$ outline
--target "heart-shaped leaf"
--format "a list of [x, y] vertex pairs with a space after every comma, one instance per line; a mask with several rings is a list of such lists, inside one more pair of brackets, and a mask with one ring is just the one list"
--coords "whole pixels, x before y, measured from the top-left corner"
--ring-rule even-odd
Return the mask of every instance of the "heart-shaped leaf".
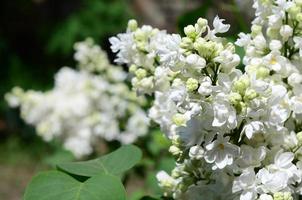
[[102, 173], [106, 174], [119, 175], [124, 172], [131, 168], [141, 160], [142, 153], [138, 147], [131, 145], [126, 145], [128, 146], [123, 146], [115, 151], [111, 153], [96, 159], [88, 161], [77, 162], [73, 162], [65, 163], [57, 165], [58, 169], [68, 173], [80, 176], [90, 177]]
[[107, 174], [103, 174], [97, 175], [91, 178], [84, 182], [79, 182], [70, 176], [61, 172], [57, 171], [51, 171], [47, 172], [43, 172], [34, 177], [30, 183], [27, 188], [24, 196], [24, 200], [89, 200], [125, 200], [126, 196], [125, 191], [121, 182], [117, 177]]

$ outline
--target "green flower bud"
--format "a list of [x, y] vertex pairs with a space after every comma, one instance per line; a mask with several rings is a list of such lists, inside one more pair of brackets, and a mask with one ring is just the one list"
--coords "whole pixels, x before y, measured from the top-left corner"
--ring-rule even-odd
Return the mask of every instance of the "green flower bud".
[[217, 56], [223, 48], [222, 44], [211, 41], [205, 41], [204, 39], [200, 38], [201, 39], [197, 38], [199, 39], [192, 45], [194, 45], [194, 49], [197, 50], [200, 56], [206, 58], [210, 59]]
[[140, 41], [144, 41], [146, 36], [145, 37], [145, 33], [140, 29], [137, 29], [134, 34], [135, 41], [139, 42]]
[[244, 100], [247, 101], [251, 100], [257, 97], [258, 96], [257, 92], [253, 89], [247, 89], [245, 93]]
[[186, 125], [186, 121], [187, 121], [184, 115], [179, 113], [175, 114], [172, 118], [173, 122], [178, 126], [184, 126]]
[[252, 34], [254, 36], [255, 36], [261, 33], [262, 31], [262, 27], [258, 25], [252, 25], [251, 29], [252, 31], [251, 35]]
[[302, 0], [295, 0], [295, 2], [298, 6], [302, 6]]
[[182, 174], [181, 173], [178, 169], [177, 171], [177, 168], [174, 168], [171, 173], [171, 175], [174, 179], [175, 178], [181, 177]]
[[151, 75], [150, 77], [144, 78], [140, 81], [140, 85], [145, 88], [153, 88], [154, 84], [153, 83], [153, 78]]
[[142, 79], [146, 77], [147, 75], [147, 71], [145, 69], [139, 68], [141, 69], [136, 70], [135, 74], [138, 79]]
[[257, 69], [256, 74], [257, 78], [266, 78], [268, 75], [269, 77], [270, 71], [268, 68], [265, 67], [261, 67]]
[[296, 19], [300, 24], [302, 21], [302, 13], [298, 13], [296, 17]]
[[132, 19], [128, 21], [128, 29], [133, 32], [134, 31], [138, 28], [138, 24], [136, 20]]
[[267, 30], [267, 34], [271, 39], [275, 39], [279, 37], [279, 30], [278, 29], [268, 28]]
[[245, 90], [246, 90], [250, 83], [248, 78], [247, 77], [243, 77], [241, 78], [237, 81], [234, 83], [234, 87], [235, 91], [239, 92], [242, 96], [245, 94]]
[[181, 42], [180, 47], [184, 49], [188, 49], [192, 47], [193, 43], [192, 39], [188, 37], [183, 37]]
[[278, 192], [274, 194], [273, 197], [274, 200], [293, 200], [293, 198], [290, 192], [283, 192], [285, 193], [281, 192]]
[[185, 35], [190, 38], [195, 38], [197, 34], [195, 27], [193, 25], [189, 25], [185, 27], [184, 30]]
[[155, 28], [154, 28], [151, 33], [152, 36], [156, 35], [159, 31], [159, 29]]
[[201, 27], [207, 26], [208, 24], [208, 23], [207, 19], [201, 18], [200, 17], [197, 21], [197, 24]]
[[138, 49], [141, 51], [145, 51], [145, 49], [146, 43], [143, 41], [138, 41], [136, 44]]
[[196, 21], [198, 22], [195, 24], [195, 28], [198, 33], [200, 34], [204, 33], [207, 29], [208, 21], [206, 19], [200, 18]]
[[171, 147], [170, 145], [169, 151], [172, 155], [177, 156], [178, 156], [183, 152], [176, 146], [172, 145]]
[[244, 102], [240, 102], [238, 107], [237, 110], [238, 111], [240, 112], [238, 113], [245, 113], [247, 108], [247, 106]]
[[232, 92], [229, 96], [229, 101], [234, 105], [235, 105], [239, 104], [242, 100], [242, 98], [240, 94], [236, 92]]
[[182, 145], [182, 142], [179, 135], [176, 135], [172, 136], [172, 144], [179, 147], [180, 146]]
[[260, 2], [264, 5], [269, 5], [271, 1], [272, 0], [261, 0]]
[[300, 132], [298, 132], [296, 136], [297, 136], [299, 146], [300, 145], [302, 145], [302, 131]]
[[291, 7], [290, 7], [288, 11], [292, 18], [296, 18], [297, 14], [301, 13], [301, 7], [295, 5]]
[[137, 66], [133, 64], [129, 67], [129, 72], [131, 73], [135, 73], [137, 69]]
[[233, 53], [235, 53], [235, 49], [236, 51], [235, 46], [233, 43], [229, 42], [228, 42], [225, 47], [225, 49], [226, 49], [232, 52]]
[[192, 92], [196, 90], [197, 88], [198, 90], [198, 85], [199, 85], [197, 80], [193, 78], [189, 78], [186, 83], [186, 86], [189, 92]]

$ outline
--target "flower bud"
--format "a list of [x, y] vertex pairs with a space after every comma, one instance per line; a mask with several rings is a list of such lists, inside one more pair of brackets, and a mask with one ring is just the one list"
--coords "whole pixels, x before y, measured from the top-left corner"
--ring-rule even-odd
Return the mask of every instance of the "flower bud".
[[289, 38], [290, 37], [292, 36], [293, 32], [292, 26], [291, 28], [289, 25], [283, 25], [280, 30], [280, 34], [282, 37], [283, 41], [287, 41]]
[[262, 27], [258, 25], [252, 25], [251, 29], [253, 37], [254, 36], [255, 36], [261, 33], [262, 29]]
[[293, 1], [297, 4], [295, 5], [302, 6], [302, 0], [295, 0]]
[[271, 195], [265, 194], [261, 194], [259, 198], [259, 200], [273, 200], [273, 197]]
[[179, 135], [173, 135], [172, 138], [172, 143], [174, 146], [178, 146], [178, 147], [182, 145], [182, 142]]
[[177, 156], [178, 156], [183, 152], [176, 146], [172, 145], [171, 147], [170, 145], [169, 151], [172, 155]]
[[277, 39], [279, 34], [279, 30], [277, 29], [276, 29], [269, 27], [266, 32], [267, 35], [272, 39]]
[[131, 73], [135, 73], [137, 69], [137, 66], [133, 64], [129, 67], [129, 72]]
[[290, 192], [276, 192], [278, 193], [274, 193], [273, 198], [275, 200], [293, 200], [293, 198]]
[[149, 89], [153, 88], [154, 84], [153, 83], [153, 77], [151, 76], [152, 77], [143, 78], [140, 82], [141, 86], [144, 88], [149, 88]]
[[184, 115], [179, 113], [175, 114], [172, 118], [173, 122], [176, 124], [174, 125], [180, 126], [184, 126], [186, 125], [186, 121], [187, 121]]
[[197, 21], [197, 24], [201, 27], [207, 26], [208, 24], [208, 23], [207, 19], [201, 18], [200, 17]]
[[196, 21], [198, 22], [195, 24], [195, 28], [198, 33], [201, 34], [205, 32], [207, 28], [208, 22], [206, 19], [200, 18]]
[[196, 90], [197, 88], [198, 90], [198, 81], [197, 80], [193, 78], [189, 78], [186, 83], [186, 87], [190, 93], [191, 92], [192, 92]]
[[189, 25], [185, 27], [184, 30], [185, 35], [190, 38], [195, 38], [197, 34], [196, 31], [195, 27], [193, 25]]
[[244, 99], [246, 100], [244, 101], [248, 101], [253, 99], [257, 97], [258, 96], [257, 92], [253, 89], [247, 89], [245, 93]]
[[256, 72], [257, 79], [258, 78], [265, 78], [269, 76], [270, 72], [270, 70], [268, 68], [264, 67], [259, 67]]
[[242, 98], [240, 94], [236, 92], [232, 92], [229, 96], [229, 101], [234, 105], [236, 105], [242, 101]]
[[296, 18], [299, 23], [301, 23], [302, 21], [302, 13], [298, 13], [300, 14], [297, 14]]
[[128, 21], [128, 29], [133, 32], [134, 31], [138, 28], [138, 24], [136, 20], [132, 19]]
[[199, 160], [203, 158], [204, 155], [204, 151], [202, 147], [197, 145], [192, 147], [191, 147], [189, 151], [189, 155], [191, 159]]
[[199, 70], [205, 67], [206, 65], [206, 60], [203, 58], [196, 54], [192, 54], [186, 57], [186, 62], [193, 67], [197, 69], [195, 70]]
[[147, 75], [147, 71], [145, 69], [139, 68], [141, 69], [136, 70], [135, 74], [138, 79], [142, 79], [146, 77]]
[[145, 37], [145, 33], [140, 29], [139, 29], [135, 31], [134, 36], [135, 40], [138, 41], [144, 41]]
[[300, 7], [296, 5], [295, 5], [291, 7], [290, 7], [288, 11], [292, 18], [296, 18], [297, 14], [301, 13], [301, 7]]
[[242, 95], [244, 95], [245, 91], [249, 85], [250, 83], [249, 84], [249, 79], [247, 77], [243, 77], [241, 78], [237, 81], [234, 84], [234, 89], [240, 93]]
[[297, 133], [298, 144], [301, 145], [302, 143], [302, 131]]
[[193, 46], [193, 42], [191, 38], [187, 37], [183, 37], [185, 38], [182, 38], [182, 40], [180, 44], [180, 47], [184, 49], [188, 49], [192, 47]]
[[280, 50], [282, 47], [282, 43], [278, 40], [272, 40], [269, 45], [270, 50], [274, 51], [275, 50]]

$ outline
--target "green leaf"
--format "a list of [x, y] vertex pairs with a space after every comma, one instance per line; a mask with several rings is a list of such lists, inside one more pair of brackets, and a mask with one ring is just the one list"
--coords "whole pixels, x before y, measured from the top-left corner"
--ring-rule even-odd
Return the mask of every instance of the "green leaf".
[[170, 173], [175, 167], [175, 159], [171, 157], [165, 157], [167, 158], [162, 158], [159, 162], [159, 166], [157, 167], [158, 171], [162, 170], [167, 172]]
[[73, 161], [74, 159], [74, 155], [69, 151], [62, 149], [60, 149], [58, 150], [51, 155], [47, 157], [43, 160], [44, 163], [53, 167], [55, 167], [58, 163]]
[[142, 153], [138, 147], [131, 145], [123, 146], [115, 151], [111, 153], [94, 160], [78, 162], [73, 162], [65, 163], [57, 165], [58, 169], [74, 175], [89, 177], [93, 176], [97, 174], [102, 174], [102, 173], [106, 174], [119, 175], [131, 168], [140, 161], [142, 156]]
[[158, 198], [154, 198], [149, 196], [145, 196], [140, 199], [141, 200], [161, 200]]
[[82, 183], [77, 181], [70, 176], [61, 172], [55, 171], [51, 171], [47, 172], [43, 172], [34, 177], [30, 183], [27, 188], [24, 196], [24, 200], [89, 200], [125, 200], [126, 196], [125, 191], [121, 182], [118, 178], [111, 175], [105, 174], [101, 174], [93, 177]]
[[152, 171], [148, 173], [146, 178], [146, 182], [147, 186], [151, 193], [151, 194], [160, 195], [162, 194], [162, 189], [159, 187], [158, 182], [156, 178], [156, 176], [157, 172]]
[[162, 153], [160, 151], [168, 149], [171, 144], [170, 140], [167, 139], [164, 135], [159, 129], [154, 129], [150, 134], [151, 137], [147, 144], [147, 147], [149, 151], [154, 155], [152, 156], [157, 156]]

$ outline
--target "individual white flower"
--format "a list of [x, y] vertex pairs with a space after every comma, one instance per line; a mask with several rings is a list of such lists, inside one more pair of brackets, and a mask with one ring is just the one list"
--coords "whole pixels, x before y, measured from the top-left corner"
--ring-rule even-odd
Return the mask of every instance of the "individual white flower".
[[208, 77], [206, 77], [202, 79], [200, 85], [198, 89], [198, 93], [202, 95], [206, 96], [211, 94], [213, 88], [211, 79]]
[[223, 137], [222, 135], [218, 135], [217, 140], [215, 140], [211, 143], [207, 145], [206, 146], [205, 160], [209, 163], [214, 163], [216, 168], [222, 169], [228, 165], [232, 165], [234, 160], [238, 155], [239, 151], [239, 147], [230, 143], [229, 141], [230, 137]]
[[196, 54], [192, 54], [186, 57], [186, 62], [191, 66], [197, 70], [200, 70], [205, 67], [206, 63], [205, 59], [201, 57]]
[[255, 200], [257, 197], [257, 186], [255, 173], [253, 169], [254, 168], [248, 168], [243, 171], [243, 172], [239, 177], [235, 178], [232, 189], [233, 193], [235, 193], [241, 191], [242, 191], [241, 195], [240, 196], [240, 200]]
[[[235, 112], [234, 108], [230, 106], [228, 102], [224, 101], [223, 102], [222, 99], [220, 101], [214, 102], [213, 106], [214, 114], [214, 119], [212, 125], [215, 127], [220, 127], [225, 125], [230, 128], [233, 128], [237, 126], [236, 112]], [[221, 98], [223, 98], [222, 96]]]
[[235, 43], [237, 45], [241, 47], [246, 47], [250, 44], [251, 40], [251, 36], [248, 34], [243, 33], [239, 33], [238, 37], [239, 35], [239, 37]]
[[297, 37], [297, 36], [293, 38], [295, 44], [295, 48], [299, 49], [299, 54], [301, 58], [302, 54], [302, 37]]
[[229, 50], [224, 50], [220, 52], [219, 56], [214, 59], [215, 61], [220, 63], [221, 64], [221, 68], [223, 72], [228, 73], [232, 71], [240, 62], [240, 57], [236, 54], [235, 54]]
[[266, 148], [263, 146], [257, 147], [259, 148], [254, 148], [250, 146], [246, 145], [241, 145], [240, 148], [240, 156], [238, 160], [236, 161], [237, 163], [241, 168], [256, 167], [260, 166], [262, 161], [265, 159], [266, 155]]
[[294, 153], [290, 152], [285, 152], [279, 151], [276, 155], [274, 159], [274, 164], [269, 166], [270, 169], [272, 170], [276, 170], [281, 171], [287, 173], [288, 179], [290, 179], [293, 181], [300, 182], [301, 180], [301, 173], [297, 168], [292, 162], [294, 158]]
[[272, 193], [275, 193], [280, 191], [286, 188], [287, 186], [288, 180], [289, 178], [286, 172], [280, 171], [269, 172], [267, 169], [263, 168], [259, 170], [259, 171], [257, 174], [257, 178], [260, 180], [263, 185], [261, 187], [265, 192], [266, 190]]
[[213, 29], [214, 34], [219, 33], [224, 33], [228, 31], [230, 27], [230, 25], [228, 24], [224, 24], [222, 23], [226, 20], [222, 19], [220, 19], [217, 15], [214, 19], [213, 23], [214, 31]]
[[260, 132], [264, 131], [264, 126], [263, 122], [257, 121], [253, 121], [251, 122], [246, 124], [244, 128], [243, 129], [243, 130], [245, 134], [248, 139], [251, 139], [255, 133], [262, 133]]

